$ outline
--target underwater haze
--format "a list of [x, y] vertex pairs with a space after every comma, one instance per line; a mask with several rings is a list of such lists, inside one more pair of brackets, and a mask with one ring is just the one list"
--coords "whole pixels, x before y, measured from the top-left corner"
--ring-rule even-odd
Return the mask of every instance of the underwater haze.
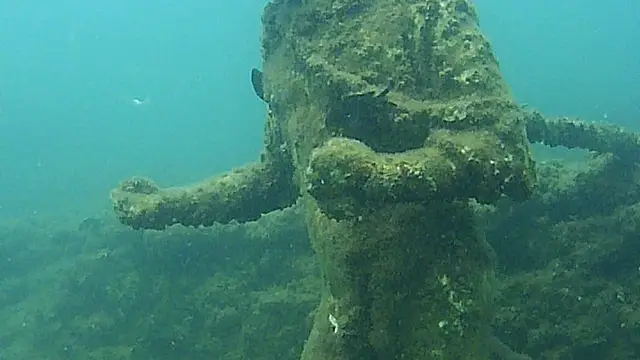
[[248, 79], [249, 69], [260, 62], [260, 16], [264, 2], [243, 0], [232, 2], [210, 1], [114, 1], [0, 2], [0, 41], [2, 48], [0, 59], [0, 153], [2, 164], [0, 176], [0, 214], [7, 217], [90, 212], [105, 206], [110, 188], [131, 175], [155, 176], [165, 186], [195, 181], [254, 159], [262, 146], [264, 106], [253, 94]]
[[[11, 217], [67, 215], [80, 218], [107, 207], [109, 190], [131, 175], [146, 175], [158, 180], [162, 186], [189, 183], [256, 159], [261, 148], [265, 108], [252, 92], [248, 77], [250, 67], [260, 64], [260, 15], [265, 2], [257, 0], [217, 1], [121, 1], [102, 2], [70, 1], [44, 2], [0, 0], [0, 162], [0, 216]], [[610, 121], [637, 129], [640, 116], [640, 3], [631, 0], [595, 1], [532, 1], [478, 0], [481, 24], [497, 52], [503, 71], [519, 100], [552, 115], [573, 115], [596, 121]]]
[[[335, 191], [308, 194], [333, 198], [294, 204], [299, 186], [326, 184], [320, 171], [294, 187], [289, 181], [295, 170], [308, 168], [305, 154], [294, 162], [288, 156], [292, 150], [313, 148], [319, 140], [293, 126], [309, 129], [331, 116], [341, 106], [382, 98], [386, 105], [389, 86], [380, 93], [352, 94], [331, 105], [326, 118], [311, 116], [312, 127], [295, 117], [271, 116], [267, 161], [186, 192], [158, 192], [145, 181], [121, 182], [135, 176], [153, 177], [161, 188], [188, 185], [258, 160], [263, 149], [267, 107], [257, 96], [261, 79], [261, 16], [266, 0], [0, 1], [0, 360], [299, 360], [326, 359], [322, 350], [346, 350], [344, 357], [365, 360], [415, 354], [458, 360], [459, 356], [443, 356], [445, 349], [470, 356], [482, 356], [455, 342], [460, 339], [503, 360], [640, 360], [640, 2], [636, 0], [474, 0], [484, 30], [515, 97], [526, 108], [540, 110], [545, 115], [524, 111], [530, 141], [544, 141], [548, 146], [534, 143], [535, 178], [520, 128], [515, 160], [491, 134], [465, 131], [462, 143], [443, 137], [448, 162], [434, 165], [435, 173], [456, 180], [466, 200], [479, 181], [478, 199], [493, 203], [449, 202], [448, 186], [419, 180], [440, 157], [356, 155], [361, 168], [377, 168], [394, 182], [371, 186], [379, 204], [347, 186], [351, 178], [371, 180], [334, 170], [344, 152], [327, 151], [314, 159], [327, 169], [344, 198], [334, 202]], [[431, 125], [442, 120], [450, 131], [476, 126], [466, 107], [478, 107], [478, 115], [502, 113], [505, 102], [489, 90], [475, 105], [463, 96], [441, 109], [438, 102], [424, 107], [439, 117], [422, 130], [434, 133]], [[282, 19], [306, 5], [301, 22], [319, 14], [333, 21], [329, 35], [346, 29], [336, 16], [346, 3], [357, 13], [360, 0], [279, 0], [272, 18]], [[466, 42], [473, 55], [460, 64], [485, 66], [489, 54], [476, 30], [451, 35], [448, 31], [428, 33]], [[400, 14], [416, 1], [369, 0], [385, 2], [355, 22], [358, 26], [387, 24], [386, 9]], [[459, 0], [441, 0], [442, 11], [435, 14], [456, 25]], [[289, 78], [280, 58], [267, 66], [277, 79]], [[527, 183], [525, 188], [508, 194], [523, 202], [498, 197], [509, 192], [510, 183]], [[428, 339], [429, 345], [409, 354], [401, 348]], [[282, 81], [287, 89], [318, 91], [312, 86]], [[402, 99], [402, 109], [412, 116], [423, 110]], [[512, 134], [504, 125], [512, 121], [499, 121], [486, 128]], [[362, 217], [347, 205], [365, 199]], [[398, 187], [428, 203], [410, 203]], [[407, 333], [398, 330], [415, 324], [428, 332]], [[280, 36], [271, 22], [266, 44]], [[427, 304], [428, 313], [415, 313], [412, 303]], [[390, 115], [398, 106], [374, 107]], [[301, 114], [322, 101], [303, 103]], [[349, 351], [371, 351], [368, 356], [349, 355]], [[290, 96], [292, 108], [299, 111], [297, 96]], [[412, 54], [410, 67], [424, 67]], [[344, 210], [345, 222], [329, 212]], [[442, 58], [429, 56], [426, 62], [430, 67]], [[463, 87], [471, 77], [453, 78]], [[427, 11], [413, 21], [432, 18]], [[450, 123], [461, 116], [473, 121]]]

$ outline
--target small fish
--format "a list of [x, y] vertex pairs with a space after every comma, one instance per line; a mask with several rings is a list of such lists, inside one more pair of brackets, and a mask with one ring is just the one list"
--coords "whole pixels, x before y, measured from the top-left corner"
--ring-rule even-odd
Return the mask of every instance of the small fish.
[[267, 102], [264, 95], [263, 78], [263, 73], [259, 70], [256, 68], [252, 68], [251, 71], [251, 83], [254, 91], [257, 96], [263, 101]]
[[150, 102], [150, 98], [148, 96], [143, 99], [139, 98], [134, 98], [131, 100], [131, 104], [135, 106], [141, 106], [146, 105]]

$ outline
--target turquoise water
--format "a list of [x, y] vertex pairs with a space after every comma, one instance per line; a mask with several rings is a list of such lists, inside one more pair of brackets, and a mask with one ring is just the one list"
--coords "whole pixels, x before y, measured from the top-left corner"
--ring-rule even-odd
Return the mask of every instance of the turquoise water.
[[[256, 159], [262, 144], [264, 105], [253, 96], [248, 80], [249, 69], [259, 64], [260, 15], [264, 0], [213, 1], [113, 1], [101, 3], [76, 1], [41, 2], [0, 0], [0, 162], [0, 215], [7, 217], [66, 215], [82, 217], [108, 206], [108, 191], [125, 178], [143, 173], [166, 185], [192, 182]], [[536, 1], [478, 0], [481, 24], [493, 43], [504, 72], [519, 100], [553, 115], [574, 115], [597, 121], [606, 120], [637, 128], [635, 121], [640, 118], [640, 49], [636, 35], [640, 33], [640, 3], [631, 0], [595, 1]]]
[[[255, 159], [261, 147], [264, 106], [253, 94], [248, 81], [249, 69], [260, 62], [260, 18], [263, 2], [243, 0], [231, 2], [195, 1], [182, 4], [174, 1], [114, 1], [101, 3], [76, 1], [46, 2], [0, 2], [0, 42], [3, 50], [0, 59], [0, 152], [2, 167], [0, 174], [0, 215], [9, 217], [66, 213], [80, 214], [94, 211], [108, 205], [108, 191], [122, 179], [138, 174], [149, 175], [168, 185], [195, 181]], [[137, 106], [133, 99], [146, 100]]]
[[550, 115], [578, 116], [595, 121], [606, 121], [628, 126], [636, 130], [640, 129], [640, 39], [640, 3], [632, 0], [613, 0], [609, 2], [569, 0], [560, 1], [548, 0], [524, 1], [490, 0], [477, 0], [481, 20], [481, 25], [489, 37], [500, 60], [503, 71], [518, 99], [544, 111]]
[[[260, 17], [265, 0], [203, 1], [18, 1], [0, 0], [0, 337], [0, 360], [64, 359], [158, 359], [297, 359], [311, 323], [308, 313], [317, 305], [317, 269], [301, 217], [295, 208], [271, 214], [256, 222], [199, 229], [175, 227], [164, 232], [136, 231], [118, 225], [110, 215], [109, 190], [133, 175], [147, 175], [165, 186], [192, 183], [256, 159], [262, 147], [265, 107], [251, 90], [249, 69], [260, 64]], [[499, 259], [499, 270], [510, 277], [502, 289], [495, 334], [515, 348], [546, 359], [573, 351], [574, 359], [637, 359], [640, 294], [637, 266], [640, 207], [626, 206], [637, 202], [640, 191], [634, 171], [604, 170], [611, 178], [588, 177], [567, 195], [545, 183], [552, 202], [499, 211], [487, 232]], [[578, 116], [587, 120], [612, 122], [640, 131], [640, 2], [630, 0], [592, 1], [562, 0], [476, 0], [482, 27], [489, 37], [517, 99], [550, 115]], [[547, 167], [545, 175], [552, 184], [559, 172], [572, 174], [573, 168]]]

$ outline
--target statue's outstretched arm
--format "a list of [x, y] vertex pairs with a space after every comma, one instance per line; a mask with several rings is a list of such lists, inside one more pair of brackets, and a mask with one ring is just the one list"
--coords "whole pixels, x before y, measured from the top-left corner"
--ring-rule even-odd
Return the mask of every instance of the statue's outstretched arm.
[[233, 220], [240, 222], [256, 220], [263, 214], [292, 205], [298, 197], [298, 191], [293, 182], [293, 171], [292, 164], [285, 145], [278, 133], [273, 117], [269, 117], [267, 125], [266, 149], [261, 161], [187, 187], [160, 189], [151, 179], [135, 178], [122, 182], [119, 187], [112, 191], [111, 198], [116, 215], [121, 222], [134, 228], [151, 229], [163, 229], [174, 224], [181, 224], [187, 226], [211, 226], [214, 222], [227, 223]]
[[617, 126], [599, 123], [590, 123], [565, 117], [554, 119], [547, 119], [538, 112], [532, 112], [526, 115], [526, 125], [528, 137], [531, 142], [541, 142], [549, 146], [557, 146], [561, 145], [570, 148], [581, 148], [602, 153], [612, 153], [623, 159], [635, 162], [640, 161], [640, 137], [638, 133], [626, 131]]

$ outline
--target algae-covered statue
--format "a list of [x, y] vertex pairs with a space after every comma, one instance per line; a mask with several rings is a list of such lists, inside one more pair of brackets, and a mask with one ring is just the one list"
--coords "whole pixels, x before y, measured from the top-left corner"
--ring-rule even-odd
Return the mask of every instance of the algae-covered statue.
[[435, 359], [460, 360], [510, 356], [490, 334], [489, 325], [492, 318], [493, 266], [491, 249], [475, 228], [470, 199], [489, 204], [504, 196], [523, 201], [531, 195], [535, 177], [522, 111], [510, 95], [489, 44], [478, 28], [477, 14], [468, 0], [277, 0], [267, 5], [263, 17], [263, 73], [253, 72], [257, 93], [269, 106], [263, 155], [257, 163], [187, 188], [161, 189], [149, 180], [138, 178], [126, 181], [111, 194], [115, 210], [121, 222], [136, 228], [163, 229], [169, 225], [210, 226], [215, 222], [250, 221], [269, 211], [291, 205], [299, 199], [305, 210], [310, 237], [323, 273], [322, 300], [316, 311], [314, 325], [302, 355], [303, 360]]

